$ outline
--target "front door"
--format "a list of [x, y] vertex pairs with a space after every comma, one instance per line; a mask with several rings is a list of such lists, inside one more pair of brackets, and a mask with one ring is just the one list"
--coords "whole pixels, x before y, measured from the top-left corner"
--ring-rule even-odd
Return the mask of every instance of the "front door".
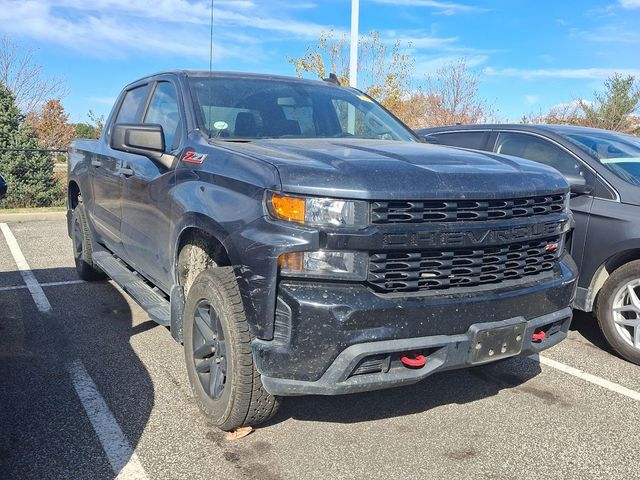
[[[171, 207], [172, 203], [170, 195], [174, 180], [174, 171], [144, 156], [138, 155], [128, 155], [123, 172], [123, 198], [122, 239], [129, 263], [164, 290], [169, 291], [171, 284], [171, 273], [172, 260], [169, 255], [172, 250], [170, 232]], [[142, 122], [162, 125], [165, 142], [165, 152], [170, 153], [177, 149], [183, 135], [183, 125], [175, 86], [166, 80], [156, 83]]]

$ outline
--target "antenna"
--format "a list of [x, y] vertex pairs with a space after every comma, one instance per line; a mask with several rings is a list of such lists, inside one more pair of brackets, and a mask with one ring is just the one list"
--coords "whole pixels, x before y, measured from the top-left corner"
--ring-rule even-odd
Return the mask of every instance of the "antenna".
[[213, 54], [213, 42], [214, 20], [214, 0], [211, 0], [210, 25], [210, 40], [209, 63], [209, 75], [208, 81], [209, 87], [209, 99], [208, 118], [205, 119], [206, 127], [210, 138], [212, 134], [211, 130], [212, 116], [212, 90], [212, 80]]

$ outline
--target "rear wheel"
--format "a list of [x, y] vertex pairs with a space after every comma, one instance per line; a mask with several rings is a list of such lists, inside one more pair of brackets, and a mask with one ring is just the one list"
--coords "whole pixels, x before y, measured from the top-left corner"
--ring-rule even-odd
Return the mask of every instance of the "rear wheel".
[[92, 259], [93, 247], [89, 227], [86, 219], [86, 215], [83, 204], [80, 202], [73, 211], [72, 220], [71, 236], [72, 240], [75, 264], [78, 275], [82, 280], [89, 281], [103, 280], [107, 277], [102, 271], [95, 266]]
[[634, 261], [616, 270], [605, 283], [599, 294], [597, 309], [597, 316], [600, 327], [606, 339], [613, 349], [622, 357], [629, 361], [640, 365], [640, 261]]
[[216, 426], [223, 430], [230, 430], [242, 426], [253, 426], [266, 421], [274, 415], [279, 405], [278, 399], [265, 391], [254, 365], [250, 342], [251, 338], [233, 268], [229, 267], [209, 268], [198, 275], [188, 291], [184, 316], [184, 345], [187, 370], [192, 390], [199, 407]]

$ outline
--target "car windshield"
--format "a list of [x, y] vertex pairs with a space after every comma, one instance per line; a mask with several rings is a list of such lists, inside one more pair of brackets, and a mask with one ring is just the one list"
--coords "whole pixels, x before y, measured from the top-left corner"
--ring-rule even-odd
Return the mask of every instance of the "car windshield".
[[200, 128], [212, 138], [223, 140], [250, 140], [268, 138], [358, 138], [403, 141], [418, 141], [410, 131], [383, 108], [367, 96], [349, 88], [339, 88], [333, 84], [311, 83], [278, 79], [223, 77], [190, 77], [190, 84]]
[[570, 133], [564, 134], [565, 137], [590, 153], [594, 158], [598, 159], [603, 166], [624, 180], [635, 185], [640, 185], [640, 138], [619, 133], [609, 132], [590, 133]]

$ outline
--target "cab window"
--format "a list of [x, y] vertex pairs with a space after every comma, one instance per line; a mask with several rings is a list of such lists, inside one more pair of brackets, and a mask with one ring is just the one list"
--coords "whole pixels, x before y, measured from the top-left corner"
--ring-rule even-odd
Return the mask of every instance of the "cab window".
[[147, 84], [142, 86], [131, 89], [127, 91], [121, 105], [115, 120], [114, 123], [121, 124], [128, 124], [139, 123], [150, 89], [150, 85]]
[[144, 123], [161, 125], [163, 129], [165, 144], [165, 150], [170, 151], [177, 147], [177, 143], [179, 143], [179, 136], [180, 116], [176, 91], [173, 85], [168, 82], [159, 82], [154, 90], [146, 115], [144, 119]]

